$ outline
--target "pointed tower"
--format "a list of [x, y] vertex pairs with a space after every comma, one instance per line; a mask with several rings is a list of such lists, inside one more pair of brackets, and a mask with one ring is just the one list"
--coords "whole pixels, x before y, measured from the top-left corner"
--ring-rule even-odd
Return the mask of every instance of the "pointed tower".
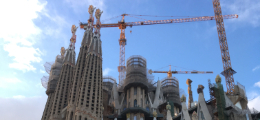
[[73, 77], [73, 82], [70, 90], [68, 106], [67, 107], [67, 115], [66, 120], [72, 120], [74, 117], [75, 112], [76, 108], [76, 101], [79, 95], [79, 87], [81, 83], [82, 78], [84, 74], [85, 65], [86, 61], [86, 57], [88, 53], [88, 48], [90, 47], [90, 43], [92, 39], [93, 35], [93, 24], [94, 20], [93, 13], [95, 9], [92, 5], [90, 5], [88, 11], [90, 15], [88, 21], [88, 26], [85, 28], [83, 29], [87, 30], [85, 32], [82, 40], [80, 49], [76, 65]]
[[57, 87], [55, 90], [55, 96], [53, 102], [51, 114], [50, 120], [60, 120], [61, 118], [61, 113], [62, 109], [66, 107], [68, 103], [69, 93], [70, 86], [72, 82], [73, 73], [75, 66], [75, 47], [76, 37], [75, 33], [77, 29], [78, 28], [74, 25], [73, 25], [71, 30], [72, 32], [72, 36], [70, 40], [70, 44], [69, 47], [66, 51], [64, 56], [61, 56], [64, 58], [63, 61], [61, 72], [57, 85]]
[[46, 93], [48, 96], [48, 97], [45, 107], [42, 117], [42, 119], [40, 120], [49, 120], [51, 114], [53, 102], [54, 100], [54, 96], [57, 83], [57, 82], [59, 78], [60, 72], [62, 65], [62, 57], [59, 55], [57, 55], [54, 63], [51, 67], [51, 69], [49, 78], [48, 85], [46, 92]]
[[188, 103], [188, 109], [192, 108], [191, 107], [191, 103], [193, 103], [193, 97], [191, 87], [192, 80], [188, 79], [187, 79], [186, 83], [188, 86], [188, 92], [189, 96]]
[[87, 118], [88, 119], [101, 120], [102, 114], [102, 103], [103, 105], [102, 98], [102, 58], [100, 32], [101, 25], [100, 21], [100, 17], [102, 13], [98, 8], [95, 13], [96, 18], [97, 20], [95, 30], [93, 37], [90, 42], [90, 45], [88, 49], [86, 59], [85, 66], [79, 88], [79, 92], [76, 105], [76, 109], [75, 113], [76, 119], [83, 119]]
[[[100, 30], [101, 26], [100, 17], [102, 13], [99, 9], [97, 9], [95, 15], [97, 20], [94, 34], [92, 33], [93, 19], [91, 16], [88, 25], [88, 28], [86, 28], [85, 36], [84, 36], [81, 47], [83, 47], [84, 45], [84, 49], [81, 48], [80, 53], [82, 53], [83, 54], [78, 56], [83, 58], [78, 58], [76, 69], [74, 76], [72, 89], [71, 95], [71, 99], [70, 104], [75, 106], [75, 110], [73, 110], [74, 108], [69, 109], [69, 120], [72, 118], [75, 120], [89, 119], [94, 120], [101, 120], [102, 116], [102, 103], [103, 105], [102, 98], [102, 54], [100, 34]], [[91, 5], [89, 10], [93, 10], [93, 11], [89, 11], [92, 17], [94, 9]], [[81, 63], [83, 65], [78, 65], [78, 63], [80, 64]], [[92, 38], [89, 41], [88, 38]], [[81, 71], [77, 71], [80, 70], [81, 68]], [[80, 62], [83, 61], [83, 63]]]

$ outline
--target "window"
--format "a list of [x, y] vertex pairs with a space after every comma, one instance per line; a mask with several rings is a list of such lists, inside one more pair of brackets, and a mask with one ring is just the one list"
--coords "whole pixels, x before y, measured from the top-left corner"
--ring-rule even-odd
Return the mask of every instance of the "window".
[[143, 90], [141, 88], [141, 96], [143, 94]]
[[149, 113], [149, 107], [146, 107], [146, 109]]
[[200, 111], [201, 115], [201, 120], [205, 120], [204, 116], [202, 111]]
[[147, 104], [149, 104], [148, 97], [146, 103]]
[[136, 117], [137, 116], [134, 116], [134, 120], [137, 120]]
[[138, 94], [137, 93], [137, 87], [135, 87], [134, 90], [134, 95]]
[[135, 98], [134, 103], [134, 107], [137, 107], [137, 100]]
[[129, 94], [128, 95], [130, 99], [130, 89], [129, 91]]
[[143, 107], [143, 100], [141, 98], [141, 107]]
[[128, 109], [130, 106], [130, 101], [128, 104]]
[[73, 120], [73, 112], [71, 112], [70, 120]]

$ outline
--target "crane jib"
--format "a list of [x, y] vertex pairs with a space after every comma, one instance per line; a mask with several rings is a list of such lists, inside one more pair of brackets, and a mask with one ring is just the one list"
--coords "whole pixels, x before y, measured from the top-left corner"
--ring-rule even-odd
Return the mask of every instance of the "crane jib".
[[[191, 22], [196, 21], [200, 21], [215, 20], [215, 16], [203, 16], [201, 17], [185, 18], [174, 19], [158, 20], [139, 21], [135, 22], [118, 23], [102, 24], [101, 23], [101, 28], [114, 27], [118, 27], [123, 24], [127, 26], [131, 26], [130, 27], [134, 26], [145, 25], [162, 24], [176, 23]], [[237, 14], [233, 14], [231, 15], [222, 15], [222, 18], [225, 19], [238, 18], [238, 15]], [[80, 23], [80, 28], [82, 29], [85, 28], [83, 27], [88, 25], [88, 23]], [[95, 24], [94, 24], [93, 27], [97, 25]]]

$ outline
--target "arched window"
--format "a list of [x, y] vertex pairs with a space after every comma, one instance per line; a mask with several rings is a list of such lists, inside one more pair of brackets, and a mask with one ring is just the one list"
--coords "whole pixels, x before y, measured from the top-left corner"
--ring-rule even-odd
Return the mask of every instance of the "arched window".
[[135, 87], [134, 90], [134, 95], [138, 94], [137, 93], [137, 87]]
[[146, 109], [149, 113], [149, 107], [146, 107]]
[[137, 107], [137, 100], [135, 98], [134, 103], [134, 107]]

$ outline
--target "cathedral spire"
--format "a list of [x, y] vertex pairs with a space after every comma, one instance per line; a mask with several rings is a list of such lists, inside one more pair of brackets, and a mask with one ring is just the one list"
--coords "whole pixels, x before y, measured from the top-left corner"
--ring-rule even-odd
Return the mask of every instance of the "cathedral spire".
[[72, 32], [72, 36], [70, 40], [70, 43], [68, 49], [67, 48], [64, 56], [63, 63], [66, 63], [71, 65], [75, 65], [75, 49], [76, 37], [75, 33], [76, 33], [78, 27], [77, 27], [74, 25], [72, 25], [71, 32]]
[[100, 36], [101, 36], [100, 34], [101, 24], [100, 20], [101, 14], [104, 12], [99, 9], [97, 9], [95, 13], [95, 16], [97, 20], [96, 21], [96, 25], [94, 31], [93, 38], [91, 40], [89, 46], [90, 44], [88, 51], [90, 54], [94, 54], [100, 57], [101, 55], [102, 57], [101, 41]]
[[83, 28], [86, 30], [83, 37], [82, 41], [81, 46], [87, 46], [89, 45], [93, 35], [93, 29], [94, 19], [93, 15], [95, 8], [96, 7], [94, 7], [91, 5], [90, 5], [88, 10], [89, 14], [89, 17], [87, 26]]

